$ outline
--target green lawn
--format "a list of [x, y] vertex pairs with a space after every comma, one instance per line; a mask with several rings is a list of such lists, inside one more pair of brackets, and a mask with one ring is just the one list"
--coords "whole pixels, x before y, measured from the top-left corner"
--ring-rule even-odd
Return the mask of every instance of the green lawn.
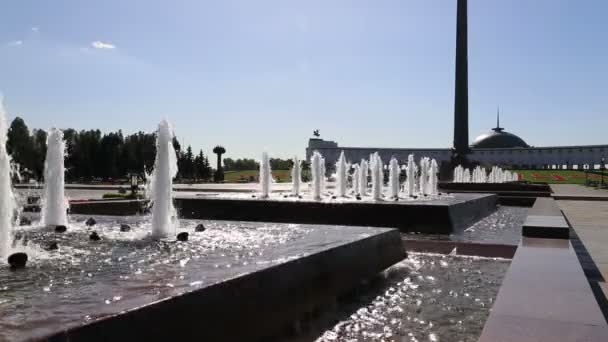
[[[552, 184], [585, 184], [586, 177], [584, 171], [572, 170], [513, 170], [518, 173], [520, 180], [524, 180], [534, 182], [542, 182]], [[589, 174], [588, 176], [590, 180], [600, 181], [601, 176], [597, 174]], [[608, 175], [605, 180], [603, 181], [608, 182]]]
[[[249, 177], [253, 177], [253, 182], [257, 182], [259, 170], [247, 170], [243, 171], [225, 171], [224, 175], [225, 179], [224, 181], [228, 183], [243, 182], [249, 182], [251, 178]], [[272, 174], [274, 179], [278, 182], [289, 182], [291, 177], [290, 176], [290, 170], [272, 170]]]

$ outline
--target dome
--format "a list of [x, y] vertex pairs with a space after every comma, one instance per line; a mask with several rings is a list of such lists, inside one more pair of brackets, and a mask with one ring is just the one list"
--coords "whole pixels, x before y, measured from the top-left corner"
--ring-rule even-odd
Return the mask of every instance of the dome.
[[499, 122], [499, 113], [497, 113], [497, 127], [492, 129], [492, 131], [481, 135], [476, 138], [470, 147], [473, 148], [509, 148], [526, 147], [530, 147], [525, 141], [516, 135], [505, 131], [504, 132], [504, 128], [501, 128]]
[[501, 128], [494, 128], [491, 132], [485, 133], [477, 137], [471, 145], [472, 148], [505, 148], [526, 147], [530, 146], [522, 139], [516, 135], [505, 131]]

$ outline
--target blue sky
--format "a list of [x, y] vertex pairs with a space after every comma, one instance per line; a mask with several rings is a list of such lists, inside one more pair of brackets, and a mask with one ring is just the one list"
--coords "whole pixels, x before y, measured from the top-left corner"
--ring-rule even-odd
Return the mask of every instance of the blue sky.
[[[51, 126], [109, 130], [152, 131], [163, 116], [169, 119], [182, 142], [209, 152], [216, 143], [227, 147], [227, 157], [258, 157], [264, 150], [277, 157], [301, 156], [313, 129], [320, 129], [322, 137], [338, 141], [342, 146], [415, 147], [450, 147], [452, 139], [454, 52], [456, 1], [442, 0], [308, 0], [304, 1], [234, 0], [99, 0], [21, 0], [2, 3], [0, 14], [0, 89], [10, 116], [21, 115], [30, 127], [47, 128]], [[608, 46], [606, 42], [608, 2], [601, 0], [469, 0], [469, 59], [470, 139], [494, 126], [496, 107], [501, 105], [502, 125], [534, 145], [608, 144]]]

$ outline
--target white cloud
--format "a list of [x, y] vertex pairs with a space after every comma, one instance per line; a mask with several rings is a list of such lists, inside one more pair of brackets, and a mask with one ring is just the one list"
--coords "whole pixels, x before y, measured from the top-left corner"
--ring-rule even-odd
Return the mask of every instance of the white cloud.
[[91, 46], [96, 49], [115, 49], [116, 47], [116, 46], [110, 43], [108, 43], [100, 41], [95, 41], [91, 43]]
[[37, 27], [32, 27], [31, 30], [32, 32], [37, 33], [39, 32], [39, 28]]
[[9, 46], [18, 46], [23, 45], [23, 41], [21, 40], [15, 40], [17, 41], [12, 41], [7, 44]]

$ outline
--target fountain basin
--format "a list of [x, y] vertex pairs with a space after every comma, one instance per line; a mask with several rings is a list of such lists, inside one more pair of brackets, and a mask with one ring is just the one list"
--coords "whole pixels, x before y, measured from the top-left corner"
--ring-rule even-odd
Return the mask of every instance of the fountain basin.
[[197, 221], [182, 222], [182, 229], [190, 232], [189, 242], [162, 241], [156, 242], [145, 238], [150, 225], [140, 222], [140, 218], [130, 218], [131, 232], [120, 232], [120, 221], [110, 218], [100, 219], [94, 228], [101, 237], [100, 241], [88, 242], [88, 233], [92, 230], [84, 225], [84, 216], [59, 237], [47, 229], [27, 227], [19, 232], [30, 240], [29, 247], [53, 239], [60, 245], [57, 252], [41, 252], [27, 269], [13, 273], [6, 267], [0, 269], [0, 340], [40, 340], [45, 339], [78, 341], [115, 340], [213, 340], [232, 341], [255, 340], [280, 333], [297, 319], [331, 302], [337, 296], [404, 258], [405, 254], [398, 230], [376, 228], [274, 224], [243, 222], [205, 222], [206, 232], [194, 232]]
[[370, 200], [358, 201], [352, 199], [317, 201], [293, 198], [280, 198], [260, 199], [256, 198], [220, 196], [190, 197], [177, 197], [175, 203], [181, 217], [192, 219], [229, 219], [268, 222], [287, 222], [313, 224], [326, 224], [385, 227], [394, 227], [403, 232], [415, 232], [439, 234], [449, 234], [461, 230], [496, 210], [497, 195], [469, 193], [431, 199], [391, 201], [393, 200], [368, 201]]

